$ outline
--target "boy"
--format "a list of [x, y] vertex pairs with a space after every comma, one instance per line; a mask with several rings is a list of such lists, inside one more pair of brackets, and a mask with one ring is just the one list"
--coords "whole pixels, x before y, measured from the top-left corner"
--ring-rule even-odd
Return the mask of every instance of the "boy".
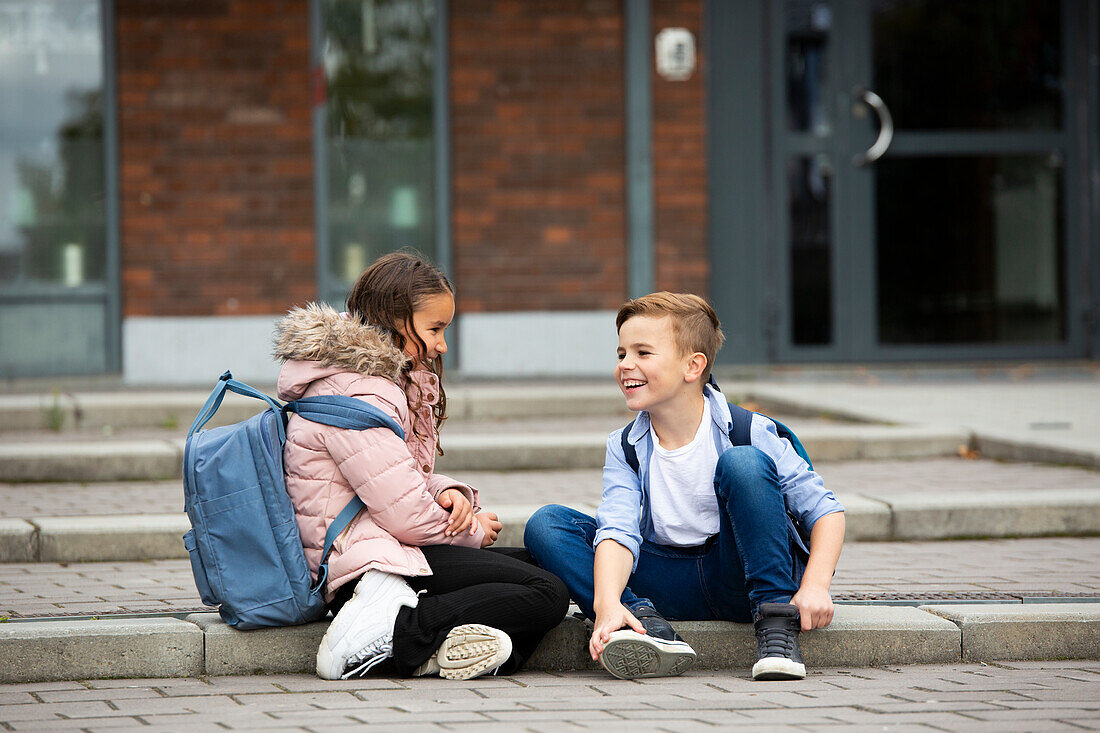
[[[715, 311], [699, 296], [659, 292], [624, 303], [616, 318], [619, 340], [616, 380], [637, 420], [609, 436], [603, 474], [603, 498], [595, 518], [556, 504], [541, 508], [527, 523], [524, 542], [539, 565], [561, 577], [584, 614], [595, 622], [588, 650], [612, 675], [626, 679], [680, 674], [694, 663], [695, 653], [657, 610], [675, 619], [754, 621], [759, 649], [753, 679], [802, 679], [806, 674], [797, 643], [797, 632], [828, 626], [834, 613], [829, 588], [843, 542], [844, 508], [766, 416], [751, 415], [750, 445], [732, 445], [730, 407], [709, 377], [711, 364], [724, 339]], [[811, 535], [807, 549], [788, 513]], [[636, 453], [634, 467], [626, 454]]]

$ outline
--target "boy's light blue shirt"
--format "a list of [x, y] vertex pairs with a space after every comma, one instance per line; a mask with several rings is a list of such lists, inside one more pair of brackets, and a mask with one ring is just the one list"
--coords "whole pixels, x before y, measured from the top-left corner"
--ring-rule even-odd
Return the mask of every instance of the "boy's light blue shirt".
[[[604, 467], [602, 500], [596, 516], [598, 528], [593, 543], [594, 548], [605, 539], [612, 539], [631, 551], [636, 570], [642, 539], [653, 540], [653, 526], [649, 508], [649, 468], [653, 445], [650, 417], [647, 411], [640, 411], [626, 440], [636, 447], [640, 473], [635, 473], [627, 463], [622, 449], [620, 428], [608, 437]], [[788, 511], [809, 531], [821, 516], [845, 510], [834, 494], [824, 487], [821, 477], [811, 469], [787, 440], [779, 437], [774, 422], [761, 415], [753, 414], [750, 432], [751, 445], [770, 457], [775, 464], [781, 490]], [[729, 436], [732, 420], [728, 404], [723, 396], [709, 385], [704, 385], [704, 398], [708, 401], [713, 425], [712, 435], [720, 455], [732, 446]], [[796, 542], [806, 550], [793, 525], [788, 517], [788, 530]]]

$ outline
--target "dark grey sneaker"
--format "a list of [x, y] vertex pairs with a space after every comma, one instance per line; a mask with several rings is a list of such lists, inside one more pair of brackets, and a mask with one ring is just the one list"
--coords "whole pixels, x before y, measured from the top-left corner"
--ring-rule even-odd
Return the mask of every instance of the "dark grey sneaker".
[[798, 634], [800, 630], [800, 620], [798, 608], [790, 603], [762, 603], [755, 617], [754, 624], [758, 647], [757, 660], [752, 670], [752, 675], [755, 680], [781, 680], [804, 679], [806, 674], [798, 643]]
[[650, 606], [642, 606], [632, 612], [646, 630], [646, 634], [640, 634], [630, 629], [621, 629], [612, 633], [599, 658], [603, 667], [614, 676], [623, 679], [673, 676], [681, 674], [692, 666], [696, 659], [696, 653], [674, 630], [667, 620], [662, 617]]

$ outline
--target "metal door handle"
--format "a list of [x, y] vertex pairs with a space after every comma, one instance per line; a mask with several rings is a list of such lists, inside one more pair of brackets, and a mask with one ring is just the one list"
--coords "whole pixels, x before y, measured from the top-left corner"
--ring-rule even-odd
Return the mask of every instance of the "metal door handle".
[[874, 92], [863, 87], [855, 87], [852, 94], [860, 99], [875, 111], [879, 118], [880, 128], [877, 139], [867, 150], [854, 156], [852, 161], [854, 165], [862, 167], [877, 161], [888, 149], [892, 141], [894, 130], [893, 120], [888, 108], [882, 99]]

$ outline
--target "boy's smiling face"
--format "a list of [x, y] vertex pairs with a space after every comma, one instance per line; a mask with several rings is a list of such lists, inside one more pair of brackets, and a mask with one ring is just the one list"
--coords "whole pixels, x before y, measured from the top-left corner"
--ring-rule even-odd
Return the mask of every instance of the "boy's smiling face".
[[692, 386], [685, 378], [689, 369], [690, 354], [682, 354], [673, 336], [671, 319], [667, 316], [657, 318], [646, 316], [634, 316], [623, 323], [619, 331], [618, 363], [615, 370], [616, 379], [626, 399], [627, 408], [633, 411], [646, 410], [651, 412], [664, 405], [671, 405]]

